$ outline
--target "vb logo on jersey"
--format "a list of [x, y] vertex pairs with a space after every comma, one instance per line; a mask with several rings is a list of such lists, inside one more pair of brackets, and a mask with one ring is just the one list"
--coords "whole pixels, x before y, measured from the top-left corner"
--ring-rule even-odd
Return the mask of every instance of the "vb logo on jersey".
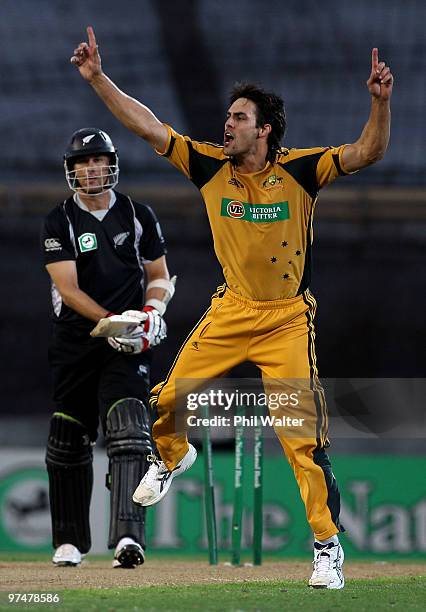
[[286, 220], [290, 218], [289, 207], [288, 201], [272, 203], [267, 205], [263, 204], [254, 204], [223, 198], [221, 205], [221, 216], [249, 222], [260, 223], [268, 223]]
[[234, 200], [232, 200], [227, 203], [226, 211], [228, 216], [239, 219], [240, 218], [244, 217], [245, 213], [245, 210], [241, 202]]
[[83, 253], [94, 250], [98, 248], [96, 235], [93, 233], [85, 233], [78, 237], [79, 246], [81, 253]]

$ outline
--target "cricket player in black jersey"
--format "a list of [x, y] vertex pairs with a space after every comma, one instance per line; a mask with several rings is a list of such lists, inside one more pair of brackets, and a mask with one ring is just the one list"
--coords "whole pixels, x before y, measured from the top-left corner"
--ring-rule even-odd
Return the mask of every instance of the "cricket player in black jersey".
[[[156, 346], [167, 336], [163, 315], [175, 289], [167, 269], [165, 244], [157, 218], [151, 209], [114, 190], [118, 181], [119, 169], [117, 152], [109, 136], [98, 128], [85, 128], [74, 133], [63, 157], [67, 181], [74, 194], [47, 214], [42, 232], [42, 246], [45, 264], [52, 281], [53, 329], [49, 350], [49, 361], [52, 373], [55, 410], [51, 419], [46, 458], [49, 479], [54, 555], [54, 565], [78, 565], [91, 546], [89, 512], [93, 480], [92, 447], [97, 437], [99, 419], [102, 425], [109, 461], [107, 485], [110, 490], [110, 525], [108, 547], [115, 548], [113, 567], [134, 567], [144, 562], [145, 536], [145, 510], [131, 502], [131, 494], [147, 467], [147, 456], [152, 453], [151, 424], [147, 406], [151, 357], [150, 347]], [[141, 324], [130, 336], [119, 338], [91, 338], [90, 331], [100, 319], [111, 314], [124, 312], [139, 317]]]

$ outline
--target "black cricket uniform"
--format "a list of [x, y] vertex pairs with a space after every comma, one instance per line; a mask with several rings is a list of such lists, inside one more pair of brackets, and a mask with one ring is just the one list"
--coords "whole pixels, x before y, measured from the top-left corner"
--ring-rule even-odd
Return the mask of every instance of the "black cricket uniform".
[[[72, 196], [47, 214], [42, 232], [42, 246], [45, 264], [68, 260], [76, 262], [79, 288], [110, 312], [120, 313], [129, 309], [141, 309], [144, 303], [144, 275], [143, 264], [156, 260], [167, 252], [158, 219], [150, 207], [132, 201], [129, 197], [111, 190], [111, 205], [103, 219], [80, 207]], [[104, 428], [107, 410], [118, 400], [127, 397], [137, 397], [147, 404], [151, 355], [149, 350], [137, 355], [122, 354], [113, 349], [104, 338], [91, 338], [89, 333], [95, 324], [64, 304], [58, 291], [52, 282], [53, 327], [49, 350], [49, 361], [53, 377], [53, 395], [56, 411], [74, 418], [87, 427], [92, 440], [96, 440], [99, 416]]]

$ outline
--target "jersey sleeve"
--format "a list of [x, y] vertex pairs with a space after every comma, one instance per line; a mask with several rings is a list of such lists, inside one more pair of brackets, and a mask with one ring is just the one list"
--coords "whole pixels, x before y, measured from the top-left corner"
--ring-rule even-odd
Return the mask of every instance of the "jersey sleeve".
[[61, 261], [76, 260], [75, 250], [69, 234], [69, 228], [65, 216], [59, 209], [54, 209], [46, 218], [41, 230], [41, 243], [44, 265]]
[[316, 176], [319, 189], [320, 188], [334, 181], [339, 176], [343, 176], [354, 173], [348, 172], [344, 167], [342, 159], [343, 150], [347, 145], [344, 144], [338, 147], [329, 147], [323, 150], [322, 154], [319, 158], [316, 170]]
[[166, 147], [163, 152], [157, 151], [158, 154], [168, 159], [170, 163], [188, 178], [200, 189], [213, 177], [229, 159], [223, 154], [223, 147], [219, 145], [207, 142], [200, 142], [192, 140], [190, 137], [179, 134], [169, 126], [165, 125], [168, 130], [168, 139]]
[[142, 226], [142, 233], [139, 245], [140, 253], [143, 263], [148, 263], [157, 259], [167, 253], [166, 245], [159, 221], [151, 207], [139, 204], [136, 208], [136, 214]]
[[278, 162], [302, 187], [312, 198], [316, 198], [318, 192], [321, 188], [335, 180], [339, 176], [343, 176], [350, 173], [345, 170], [342, 160], [342, 154], [346, 145], [342, 145], [338, 147], [321, 147], [305, 149], [294, 149], [282, 150]]

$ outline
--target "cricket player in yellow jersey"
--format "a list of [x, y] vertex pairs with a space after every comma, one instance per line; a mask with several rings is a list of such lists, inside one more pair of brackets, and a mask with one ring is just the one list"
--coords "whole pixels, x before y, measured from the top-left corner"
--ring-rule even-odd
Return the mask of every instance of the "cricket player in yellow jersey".
[[371, 97], [371, 113], [357, 142], [333, 148], [289, 149], [280, 147], [286, 124], [282, 98], [252, 85], [237, 85], [232, 93], [225, 122], [223, 146], [193, 141], [164, 124], [144, 105], [122, 92], [103, 72], [93, 29], [88, 27], [88, 40], [77, 47], [71, 60], [117, 118], [128, 128], [143, 138], [197, 186], [204, 200], [213, 235], [215, 252], [223, 268], [225, 283], [213, 297], [211, 306], [195, 327], [180, 350], [165, 381], [153, 388], [151, 403], [160, 416], [153, 426], [153, 436], [161, 457], [153, 458], [151, 466], [133, 495], [134, 502], [147, 506], [157, 503], [166, 493], [173, 479], [191, 466], [197, 457], [195, 449], [175, 427], [175, 381], [183, 379], [209, 379], [222, 376], [241, 362], [250, 361], [259, 367], [266, 386], [283, 379], [310, 380], [309, 398], [303, 403], [304, 414], [314, 420], [315, 428], [311, 435], [301, 437], [285, 435], [279, 427], [276, 432], [295, 474], [306, 509], [307, 518], [314, 535], [314, 570], [309, 582], [311, 587], [337, 589], [344, 587], [342, 568], [344, 556], [337, 534], [343, 529], [339, 523], [340, 497], [327, 453], [327, 415], [321, 386], [318, 382], [314, 343], [315, 300], [309, 290], [313, 211], [319, 190], [339, 176], [352, 173], [381, 159], [388, 145], [390, 126], [390, 100], [394, 78], [374, 47], [367, 86]]

